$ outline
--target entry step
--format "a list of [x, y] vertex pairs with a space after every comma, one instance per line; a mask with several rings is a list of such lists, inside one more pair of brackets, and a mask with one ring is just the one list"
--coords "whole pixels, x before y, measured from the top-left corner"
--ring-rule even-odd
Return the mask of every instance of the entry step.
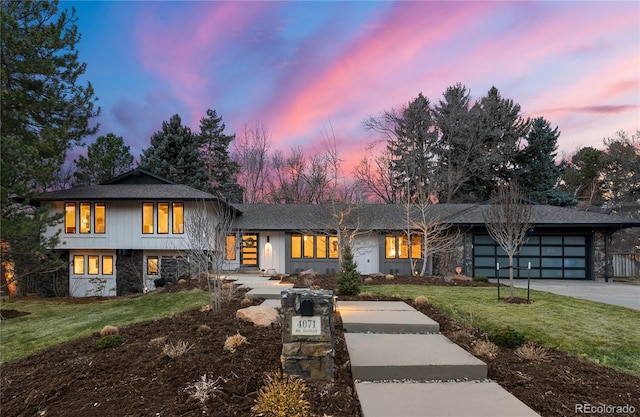
[[353, 378], [357, 380], [371, 381], [408, 379], [420, 381], [443, 380], [482, 380], [487, 378], [487, 368], [486, 364], [440, 334], [397, 334], [345, 333], [345, 339], [350, 359]]

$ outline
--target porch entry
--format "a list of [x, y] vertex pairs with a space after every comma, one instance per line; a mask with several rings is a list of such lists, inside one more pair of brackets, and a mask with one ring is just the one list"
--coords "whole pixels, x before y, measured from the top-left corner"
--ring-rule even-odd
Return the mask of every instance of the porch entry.
[[258, 234], [243, 234], [242, 238], [241, 255], [241, 266], [247, 266], [258, 267]]

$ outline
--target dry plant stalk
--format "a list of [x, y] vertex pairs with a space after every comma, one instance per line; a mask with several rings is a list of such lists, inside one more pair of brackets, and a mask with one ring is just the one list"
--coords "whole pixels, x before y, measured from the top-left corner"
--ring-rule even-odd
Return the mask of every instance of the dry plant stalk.
[[526, 344], [520, 347], [515, 350], [515, 354], [520, 357], [526, 360], [533, 361], [543, 361], [548, 359], [548, 355], [547, 350], [543, 347], [534, 345], [533, 343], [527, 342]]
[[223, 350], [233, 353], [237, 350], [237, 348], [243, 345], [248, 343], [247, 338], [239, 333], [235, 335], [231, 336], [226, 339]]
[[306, 391], [306, 386], [303, 380], [297, 377], [280, 373], [269, 373], [265, 375], [266, 383], [259, 391], [252, 411], [254, 416], [275, 417], [303, 417], [308, 415], [310, 406], [309, 402], [303, 398]]
[[174, 359], [185, 354], [193, 346], [182, 340], [178, 340], [176, 343], [170, 342], [164, 345], [162, 353], [172, 359]]
[[167, 338], [167, 336], [160, 336], [162, 337], [157, 337], [150, 340], [149, 343], [150, 346], [158, 346], [162, 345], [166, 342]]

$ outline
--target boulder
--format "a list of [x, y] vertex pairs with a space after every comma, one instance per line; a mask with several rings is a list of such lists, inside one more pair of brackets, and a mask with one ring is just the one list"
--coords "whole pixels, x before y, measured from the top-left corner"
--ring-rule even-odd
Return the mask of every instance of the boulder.
[[394, 275], [390, 274], [386, 274], [388, 275], [385, 275], [385, 279], [388, 280], [392, 280], [394, 279]]
[[275, 308], [264, 305], [260, 305], [258, 306], [251, 306], [237, 310], [236, 317], [246, 321], [252, 322], [255, 326], [268, 327], [272, 324], [278, 322], [279, 318], [279, 313]]

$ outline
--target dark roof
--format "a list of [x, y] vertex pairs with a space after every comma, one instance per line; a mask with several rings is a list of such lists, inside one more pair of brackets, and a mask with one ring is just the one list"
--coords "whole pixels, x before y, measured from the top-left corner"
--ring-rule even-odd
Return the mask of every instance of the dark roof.
[[[244, 230], [283, 230], [298, 231], [332, 229], [337, 224], [331, 213], [335, 211], [330, 205], [288, 204], [234, 204], [243, 214], [235, 222], [237, 228]], [[532, 225], [542, 227], [591, 227], [617, 229], [631, 227], [640, 227], [640, 220], [575, 209], [544, 205], [532, 205]], [[359, 216], [351, 215], [349, 220], [352, 229], [357, 223], [362, 230], [403, 230], [406, 226], [405, 207], [401, 205], [369, 204], [358, 207]], [[428, 217], [464, 226], [484, 226], [482, 210], [487, 210], [490, 206], [475, 204], [437, 204], [429, 206]], [[413, 217], [418, 213], [414, 208]]]
[[109, 185], [101, 185], [81, 186], [63, 190], [55, 191], [43, 194], [34, 199], [37, 201], [66, 201], [93, 200], [178, 200], [184, 201], [189, 200], [219, 200], [216, 196], [185, 185], [177, 184], [111, 184]]
[[143, 168], [137, 168], [121, 175], [108, 180], [102, 183], [101, 185], [116, 184], [176, 184], [176, 183], [155, 173]]

